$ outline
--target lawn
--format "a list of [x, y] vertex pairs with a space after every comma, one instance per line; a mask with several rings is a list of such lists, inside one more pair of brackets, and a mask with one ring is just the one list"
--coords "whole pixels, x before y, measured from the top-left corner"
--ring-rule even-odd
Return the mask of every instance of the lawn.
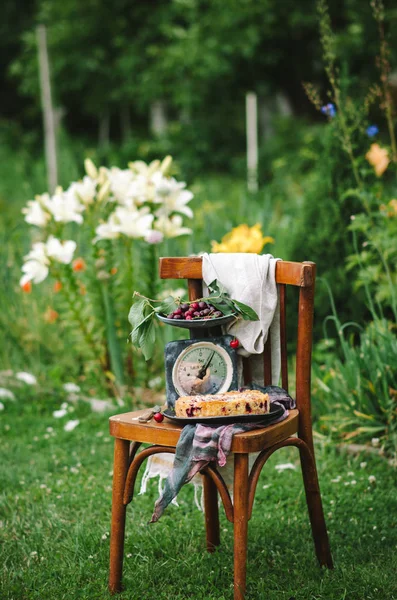
[[[1, 599], [6, 600], [110, 599], [107, 589], [112, 470], [112, 441], [108, 434], [108, 413], [94, 413], [85, 402], [68, 402], [69, 413], [57, 420], [51, 415], [67, 399], [65, 392], [53, 388], [37, 393], [30, 385], [17, 389], [15, 401], [5, 400], [0, 419], [1, 443], [1, 509], [0, 517], [1, 555]], [[247, 599], [290, 600], [391, 600], [397, 598], [397, 510], [396, 473], [382, 457], [366, 454], [353, 456], [335, 448], [329, 443], [316, 446], [320, 482], [335, 564], [333, 571], [319, 569], [314, 555], [297, 455], [292, 449], [285, 449], [273, 456], [261, 475], [249, 536]], [[186, 486], [179, 495], [179, 507], [170, 506], [158, 524], [148, 525], [157, 490], [157, 482], [152, 480], [145, 495], [137, 496], [127, 512], [127, 524], [124, 590], [119, 600], [155, 599], [159, 600], [195, 598], [213, 600], [232, 599], [232, 527], [221, 513], [222, 546], [213, 556], [205, 552], [204, 518], [193, 503], [193, 486]], [[71, 419], [79, 419], [80, 423], [73, 431], [64, 431], [64, 424]], [[279, 470], [274, 467], [290, 462], [297, 468]]]

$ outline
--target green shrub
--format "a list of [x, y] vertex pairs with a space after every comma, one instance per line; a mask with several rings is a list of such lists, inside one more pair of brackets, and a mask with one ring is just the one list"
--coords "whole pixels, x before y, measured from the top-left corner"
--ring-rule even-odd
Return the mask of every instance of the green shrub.
[[[332, 352], [324, 353], [324, 360], [320, 365], [316, 360], [313, 381], [314, 401], [321, 414], [320, 421], [321, 428], [326, 432], [346, 442], [351, 441], [367, 442], [374, 438], [379, 439], [386, 452], [397, 456], [397, 339], [393, 325], [385, 319], [377, 318], [367, 326], [365, 330], [348, 334], [350, 323], [343, 325], [334, 317], [342, 352], [342, 359], [336, 358]], [[322, 350], [329, 349], [330, 345], [325, 339]]]

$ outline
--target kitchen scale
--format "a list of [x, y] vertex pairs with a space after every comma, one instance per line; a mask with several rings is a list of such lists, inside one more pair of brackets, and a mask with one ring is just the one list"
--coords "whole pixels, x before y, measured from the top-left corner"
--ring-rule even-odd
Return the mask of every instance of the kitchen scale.
[[207, 320], [187, 321], [170, 319], [158, 316], [161, 321], [167, 324], [179, 327], [188, 328], [190, 332], [190, 339], [173, 341], [166, 344], [165, 349], [165, 367], [167, 407], [174, 409], [176, 399], [182, 396], [189, 396], [221, 393], [238, 389], [237, 364], [237, 351], [229, 344], [236, 338], [227, 334], [222, 334], [221, 326], [233, 321], [235, 316], [225, 316]]

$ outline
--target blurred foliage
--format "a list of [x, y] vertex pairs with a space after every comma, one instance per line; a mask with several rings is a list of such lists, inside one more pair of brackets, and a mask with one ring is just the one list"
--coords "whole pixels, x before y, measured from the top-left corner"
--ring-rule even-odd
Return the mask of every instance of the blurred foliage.
[[[110, 142], [130, 139], [144, 152], [149, 130], [149, 108], [156, 101], [164, 102], [168, 125], [159, 142], [172, 147], [151, 149], [155, 155], [171, 152], [174, 156], [185, 155], [194, 173], [203, 168], [230, 169], [232, 157], [241, 155], [245, 136], [244, 95], [249, 90], [256, 91], [261, 100], [270, 106], [276, 95], [282, 93], [294, 114], [314, 115], [302, 89], [302, 81], [316, 81], [326, 97], [326, 83], [322, 68], [315, 0], [304, 0], [299, 3], [270, 0], [252, 0], [225, 2], [221, 0], [160, 0], [131, 2], [116, 0], [110, 4], [95, 0], [85, 2], [45, 0], [32, 1], [23, 12], [10, 0], [5, 0], [5, 18], [0, 39], [4, 60], [1, 77], [7, 84], [7, 90], [0, 102], [7, 105], [14, 117], [28, 125], [39, 137], [40, 127], [36, 24], [46, 24], [55, 103], [62, 111], [65, 128], [69, 133], [83, 135], [92, 142], [97, 139], [97, 130], [110, 127]], [[366, 88], [376, 75], [375, 58], [378, 51], [377, 31], [372, 19], [369, 2], [330, 0], [330, 12], [335, 31], [335, 46], [343, 64], [349, 65], [349, 76], [357, 93]], [[397, 31], [393, 24], [397, 12], [391, 3], [388, 12], [390, 47], [395, 48]], [[151, 158], [135, 152], [129, 154], [145, 159]]]

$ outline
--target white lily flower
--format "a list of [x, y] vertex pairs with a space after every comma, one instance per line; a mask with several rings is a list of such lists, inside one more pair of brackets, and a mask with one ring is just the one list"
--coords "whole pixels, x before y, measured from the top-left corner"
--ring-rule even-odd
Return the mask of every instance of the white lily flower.
[[155, 202], [163, 204], [156, 214], [158, 216], [167, 216], [173, 212], [184, 214], [190, 218], [193, 218], [193, 211], [187, 205], [193, 197], [193, 193], [184, 189], [186, 187], [186, 183], [182, 182], [178, 182], [173, 178], [164, 177], [161, 173], [155, 173], [152, 179], [154, 183], [156, 197]]
[[147, 232], [147, 233], [144, 238], [145, 241], [150, 244], [157, 244], [162, 242], [164, 238], [164, 234], [161, 232], [157, 230], [152, 229]]
[[31, 251], [24, 257], [25, 262], [21, 269], [24, 274], [20, 280], [20, 286], [22, 287], [31, 280], [35, 283], [40, 283], [45, 280], [48, 275], [49, 269], [48, 270], [49, 261], [46, 249], [46, 245], [42, 242], [38, 242], [33, 244]]
[[75, 241], [72, 240], [64, 241], [63, 242], [53, 236], [50, 236], [47, 241], [46, 245], [47, 251], [47, 255], [57, 261], [64, 264], [68, 264], [72, 261], [73, 255], [77, 245]]
[[165, 216], [161, 216], [154, 222], [153, 227], [157, 230], [162, 232], [166, 238], [172, 238], [177, 237], [181, 235], [187, 234], [191, 234], [192, 232], [191, 228], [182, 227], [182, 217], [179, 215], [175, 215], [169, 218]]
[[131, 200], [137, 206], [141, 206], [145, 202], [155, 202], [155, 187], [151, 179], [143, 175], [137, 175], [135, 180], [132, 183], [130, 187], [130, 198], [126, 201], [122, 203], [126, 205], [131, 205]]
[[45, 280], [48, 275], [49, 271], [48, 266], [42, 263], [35, 260], [27, 260], [23, 265], [21, 269], [24, 274], [21, 278], [19, 283], [22, 288], [28, 281], [33, 281], [33, 283], [40, 283]]
[[46, 244], [42, 242], [37, 242], [32, 245], [32, 248], [28, 254], [24, 258], [25, 261], [36, 261], [44, 265], [48, 265], [50, 261], [49, 260], [47, 255], [47, 251]]
[[112, 213], [109, 218], [107, 222], [101, 224], [97, 227], [95, 231], [97, 235], [93, 240], [93, 244], [102, 239], [115, 239], [119, 237], [120, 233], [117, 228], [119, 224], [114, 212]]
[[115, 200], [120, 203], [123, 204], [127, 203], [129, 198], [132, 198], [133, 194], [133, 185], [135, 177], [130, 169], [123, 170], [113, 166], [107, 173], [110, 184], [110, 190], [113, 195]]
[[15, 374], [16, 379], [17, 379], [29, 385], [34, 385], [38, 382], [37, 381], [36, 377], [32, 374], [27, 372], [19, 372]]
[[59, 188], [54, 195], [50, 199], [47, 203], [48, 210], [50, 211], [53, 216], [55, 221], [64, 223], [73, 222], [80, 224], [83, 222], [83, 218], [81, 214], [86, 208], [78, 201], [73, 191], [64, 192]]
[[89, 176], [85, 176], [82, 181], [73, 183], [71, 185], [65, 193], [68, 194], [75, 194], [75, 200], [77, 203], [81, 203], [86, 206], [92, 204], [95, 199], [97, 182], [90, 177]]
[[49, 199], [49, 194], [44, 194], [40, 196], [36, 196], [35, 200], [28, 201], [27, 205], [28, 206], [22, 209], [22, 213], [26, 215], [25, 217], [25, 221], [30, 224], [35, 225], [39, 227], [45, 227], [50, 219], [51, 219], [51, 215], [44, 209], [46, 207], [46, 203]]
[[122, 206], [118, 206], [115, 211], [115, 217], [119, 223], [116, 227], [116, 230], [128, 237], [135, 238], [144, 238], [151, 229], [154, 217], [146, 207], [139, 210], [130, 210]]

